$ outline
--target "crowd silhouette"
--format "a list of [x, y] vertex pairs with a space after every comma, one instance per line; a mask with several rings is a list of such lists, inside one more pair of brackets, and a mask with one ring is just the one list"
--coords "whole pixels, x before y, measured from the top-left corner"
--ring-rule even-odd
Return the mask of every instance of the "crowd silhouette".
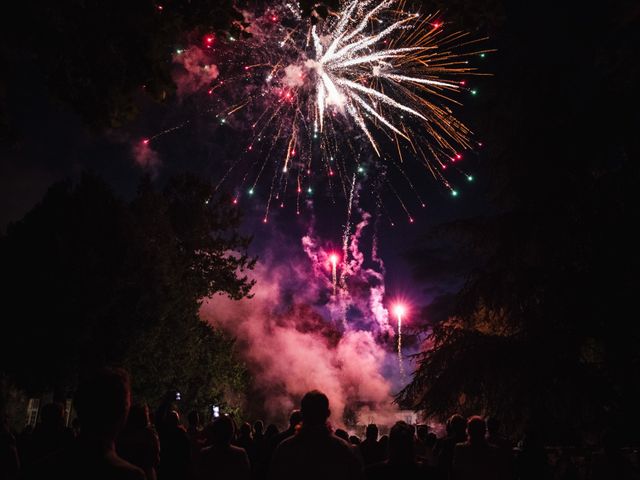
[[186, 428], [175, 405], [177, 391], [169, 392], [151, 418], [148, 405], [131, 403], [130, 379], [127, 372], [120, 369], [105, 369], [81, 380], [74, 399], [77, 418], [69, 429], [65, 425], [64, 407], [54, 403], [42, 407], [39, 425], [18, 435], [11, 432], [7, 416], [3, 417], [0, 439], [0, 480], [23, 478], [189, 480], [227, 479], [248, 480], [326, 479], [489, 480], [594, 480], [639, 478], [637, 468], [622, 448], [616, 435], [606, 432], [602, 442], [603, 448], [591, 456], [588, 468], [578, 469], [567, 451], [561, 451], [553, 469], [545, 448], [533, 425], [527, 428], [521, 441], [515, 444], [502, 432], [497, 418], [451, 416], [446, 425], [446, 435], [439, 439], [426, 425], [414, 426], [400, 421], [391, 426], [388, 436], [380, 436], [377, 424], [367, 424], [363, 439], [342, 429], [333, 429], [328, 421], [331, 415], [329, 398], [319, 390], [309, 391], [301, 400], [300, 409], [291, 412], [288, 427], [280, 433], [273, 423], [265, 428], [263, 421], [241, 423], [238, 429], [231, 416], [221, 414], [204, 426], [197, 411], [188, 412]]

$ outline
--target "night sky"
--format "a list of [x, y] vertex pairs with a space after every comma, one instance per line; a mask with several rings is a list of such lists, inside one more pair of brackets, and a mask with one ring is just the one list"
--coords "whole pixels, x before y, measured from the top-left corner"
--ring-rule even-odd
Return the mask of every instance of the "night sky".
[[[482, 47], [497, 50], [471, 62], [489, 76], [469, 79], [478, 96], [463, 95], [464, 106], [457, 109], [457, 115], [471, 127], [485, 147], [465, 154], [464, 169], [475, 177], [473, 183], [465, 183], [459, 175], [450, 177], [461, 193], [457, 199], [408, 158], [405, 168], [428, 207], [423, 210], [403, 179], [392, 171], [388, 177], [406, 203], [416, 222], [410, 225], [392, 191], [385, 187], [381, 194], [389, 215], [380, 216], [378, 232], [381, 256], [385, 263], [388, 296], [401, 295], [422, 306], [439, 294], [458, 286], [474, 262], [458, 257], [443, 244], [439, 259], [429, 259], [420, 269], [419, 283], [414, 280], [415, 253], [434, 226], [463, 219], [486, 216], [515, 207], [518, 197], [559, 194], [582, 152], [589, 151], [587, 136], [590, 132], [598, 136], [596, 148], [605, 151], [604, 169], [621, 162], [618, 150], [624, 142], [624, 130], [615, 129], [609, 121], [616, 122], [616, 100], [625, 97], [637, 68], [625, 64], [634, 43], [630, 27], [638, 15], [629, 2], [603, 9], [593, 6], [545, 3], [491, 2], [468, 9], [463, 2], [453, 2], [442, 14], [443, 20], [478, 37], [488, 36]], [[0, 153], [0, 228], [4, 231], [8, 223], [18, 220], [39, 201], [51, 183], [70, 177], [75, 179], [84, 171], [96, 172], [124, 198], [131, 198], [141, 177], [149, 173], [160, 186], [174, 173], [189, 171], [217, 183], [243, 137], [234, 127], [216, 128], [211, 114], [205, 114], [206, 92], [157, 104], [140, 93], [138, 118], [120, 128], [97, 131], [89, 129], [75, 112], [46, 93], [45, 73], [35, 63], [15, 52], [4, 82], [10, 134]], [[262, 225], [267, 178], [254, 199], [242, 198], [241, 207], [245, 213], [244, 231], [255, 235], [251, 253], [265, 255], [276, 238], [286, 238], [293, 252], [300, 253], [300, 239], [313, 217], [321, 237], [339, 247], [346, 216], [345, 199], [329, 197], [324, 181], [314, 189], [312, 209], [306, 208], [298, 219], [291, 208], [273, 214], [268, 225]], [[143, 139], [187, 121], [188, 125], [153, 142], [154, 156], [146, 167], [136, 164], [134, 151]], [[370, 177], [362, 183], [363, 208], [375, 213], [369, 198], [373, 183]], [[611, 75], [614, 86], [606, 90], [599, 83], [599, 76]], [[579, 123], [590, 114], [592, 118], [583, 130]], [[222, 188], [235, 188], [233, 179]], [[567, 164], [557, 168], [559, 159]]]
[[[149, 173], [159, 186], [174, 173], [191, 172], [217, 183], [227, 168], [237, 143], [243, 141], [243, 133], [230, 128], [219, 129], [213, 114], [202, 113], [208, 104], [206, 89], [184, 98], [174, 98], [160, 105], [140, 95], [139, 101], [141, 113], [137, 119], [120, 128], [99, 132], [89, 130], [76, 113], [48, 97], [40, 71], [30, 62], [17, 60], [19, 68], [11, 69], [8, 78], [8, 109], [14, 138], [1, 152], [0, 193], [1, 197], [0, 228], [5, 229], [8, 223], [18, 220], [39, 201], [52, 183], [68, 178], [77, 178], [84, 170], [98, 174], [119, 194], [126, 198], [132, 198], [141, 177]], [[413, 245], [435, 225], [485, 213], [492, 209], [486, 190], [489, 183], [488, 155], [481, 149], [466, 154], [463, 168], [474, 175], [474, 183], [464, 184], [460, 174], [450, 176], [460, 187], [461, 196], [455, 198], [421, 166], [408, 156], [404, 169], [412, 179], [418, 193], [428, 206], [424, 210], [404, 179], [393, 169], [389, 169], [389, 180], [407, 205], [416, 223], [410, 224], [398, 200], [388, 187], [381, 189], [384, 207], [388, 214], [380, 216], [378, 231], [380, 253], [386, 267], [387, 290], [390, 296], [401, 295], [420, 305], [432, 298], [434, 285], [416, 286], [413, 280], [412, 259], [406, 257]], [[268, 225], [262, 223], [266, 199], [264, 193], [270, 179], [266, 177], [259, 186], [264, 190], [253, 199], [243, 198], [240, 205], [246, 215], [243, 230], [256, 236], [250, 252], [259, 256], [268, 252], [274, 236], [286, 238], [296, 253], [301, 253], [300, 240], [313, 217], [321, 237], [339, 249], [346, 216], [346, 203], [340, 192], [329, 194], [325, 177], [321, 179], [311, 198], [313, 206], [306, 206], [298, 219], [290, 206], [283, 213], [275, 210]], [[474, 97], [464, 96], [465, 106], [457, 109], [459, 116], [475, 130], [482, 122], [489, 100]], [[140, 147], [141, 140], [166, 129], [185, 123], [189, 124], [153, 142], [154, 159], [149, 166], [136, 164], [135, 149]], [[375, 180], [369, 174], [361, 185], [362, 206], [373, 214], [376, 210], [371, 201]], [[487, 58], [474, 57], [473, 62], [482, 72], [495, 74], [500, 65], [490, 54]], [[474, 79], [474, 87], [496, 91], [496, 78]], [[499, 48], [495, 40], [488, 40], [482, 48]], [[222, 187], [231, 190], [236, 187], [233, 178]], [[365, 155], [372, 159], [371, 153], [365, 149]]]

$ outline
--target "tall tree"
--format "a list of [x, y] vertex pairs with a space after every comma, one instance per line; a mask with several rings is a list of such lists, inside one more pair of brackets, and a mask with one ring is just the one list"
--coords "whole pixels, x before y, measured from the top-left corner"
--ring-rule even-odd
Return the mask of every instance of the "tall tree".
[[214, 195], [212, 186], [187, 175], [174, 178], [162, 192], [156, 191], [149, 181], [143, 182], [136, 198], [130, 204], [118, 199], [101, 180], [84, 174], [77, 186], [68, 181], [54, 185], [40, 203], [18, 223], [11, 225], [0, 242], [7, 321], [4, 338], [10, 340], [2, 351], [2, 368], [23, 388], [34, 391], [58, 387], [70, 387], [84, 368], [116, 363], [130, 367], [134, 378], [134, 390], [149, 400], [155, 400], [168, 388], [182, 388], [191, 401], [199, 401], [221, 395], [225, 388], [240, 388], [245, 378], [244, 366], [235, 359], [233, 341], [199, 320], [198, 311], [201, 299], [216, 294], [239, 298], [249, 295], [253, 283], [245, 275], [256, 262], [245, 253], [251, 239], [237, 234], [241, 216], [228, 199]]
[[[426, 238], [412, 253], [420, 272], [429, 272], [434, 254], [442, 249], [442, 232], [457, 240], [463, 254], [449, 255], [451, 259], [472, 259], [463, 287], [453, 296], [426, 309], [428, 339], [412, 381], [397, 399], [429, 414], [443, 417], [455, 411], [497, 414], [519, 427], [532, 420], [550, 436], [567, 440], [612, 425], [631, 434], [638, 431], [633, 412], [640, 397], [640, 384], [632, 373], [640, 361], [640, 328], [627, 317], [635, 308], [634, 272], [640, 265], [636, 246], [640, 240], [635, 224], [639, 220], [634, 198], [640, 175], [637, 162], [638, 144], [634, 131], [638, 127], [637, 96], [638, 67], [631, 67], [637, 54], [637, 31], [630, 20], [639, 16], [629, 5], [605, 10], [588, 7], [575, 9], [573, 5], [555, 6], [541, 33], [533, 11], [545, 7], [539, 4], [508, 4], [506, 26], [498, 33], [497, 78], [487, 83], [486, 96], [493, 107], [484, 123], [493, 183], [489, 191], [496, 202], [494, 211], [485, 216], [441, 227], [433, 242]], [[451, 270], [460, 268], [454, 261]]]

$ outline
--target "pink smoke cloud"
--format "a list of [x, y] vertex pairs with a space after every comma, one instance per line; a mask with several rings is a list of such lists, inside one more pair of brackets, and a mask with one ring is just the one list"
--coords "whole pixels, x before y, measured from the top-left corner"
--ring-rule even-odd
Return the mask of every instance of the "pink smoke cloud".
[[361, 401], [371, 403], [377, 408], [391, 409], [390, 384], [381, 374], [386, 352], [375, 340], [371, 332], [363, 331], [347, 331], [336, 340], [330, 325], [324, 329], [316, 327], [319, 314], [310, 309], [292, 308], [284, 314], [277, 313], [282, 298], [281, 283], [285, 283], [282, 275], [290, 276], [291, 272], [261, 264], [256, 268], [255, 275], [257, 282], [254, 298], [236, 301], [220, 296], [206, 300], [201, 309], [201, 318], [234, 334], [242, 347], [243, 354], [254, 374], [257, 387], [268, 393], [265, 408], [275, 417], [292, 409], [305, 392], [317, 388], [329, 396], [333, 413], [332, 422], [341, 425], [344, 408], [351, 401]]
[[[391, 331], [383, 304], [385, 282], [381, 272], [363, 268], [364, 254], [359, 251], [358, 242], [369, 221], [369, 216], [362, 211], [363, 219], [351, 235], [348, 258], [340, 261], [348, 271], [344, 292], [333, 296], [329, 256], [335, 249], [315, 237], [311, 229], [301, 240], [300, 252], [285, 257], [274, 253], [258, 264], [253, 274], [256, 284], [253, 298], [234, 301], [220, 295], [204, 300], [200, 314], [202, 319], [235, 335], [244, 358], [252, 372], [258, 389], [266, 393], [265, 410], [274, 417], [280, 417], [299, 405], [299, 399], [309, 390], [318, 389], [327, 394], [331, 403], [333, 424], [341, 425], [345, 407], [362, 408], [368, 419], [388, 417], [396, 410], [392, 403], [391, 381], [385, 377], [396, 355], [386, 342]], [[338, 313], [357, 311], [354, 319], [349, 318], [343, 323]]]
[[217, 66], [211, 62], [211, 59], [208, 53], [196, 46], [191, 47], [173, 56], [173, 63], [178, 66], [173, 72], [173, 79], [177, 87], [177, 95], [180, 97], [194, 93], [210, 85], [219, 75], [219, 70]]

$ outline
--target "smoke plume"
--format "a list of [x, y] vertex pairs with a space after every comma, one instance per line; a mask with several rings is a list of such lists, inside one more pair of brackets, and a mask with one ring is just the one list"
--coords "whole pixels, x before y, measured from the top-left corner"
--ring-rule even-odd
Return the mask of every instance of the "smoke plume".
[[384, 279], [380, 260], [372, 257], [370, 268], [364, 268], [366, 259], [359, 246], [359, 241], [371, 217], [361, 211], [362, 219], [350, 237], [348, 258], [339, 260], [338, 269], [345, 269], [345, 281], [335, 296], [332, 292], [332, 282], [330, 256], [333, 250], [319, 239], [310, 228], [297, 247], [290, 246], [281, 254], [274, 249], [257, 265], [253, 275], [256, 281], [253, 298], [236, 301], [218, 295], [203, 302], [200, 317], [237, 337], [242, 354], [253, 374], [258, 389], [266, 393], [265, 410], [274, 417], [280, 417], [298, 405], [303, 394], [312, 389], [318, 389], [329, 395], [333, 424], [342, 424], [345, 408], [367, 411], [365, 421], [393, 410], [391, 382], [388, 378], [389, 366], [393, 364], [392, 330], [388, 322], [388, 314], [383, 305]]

